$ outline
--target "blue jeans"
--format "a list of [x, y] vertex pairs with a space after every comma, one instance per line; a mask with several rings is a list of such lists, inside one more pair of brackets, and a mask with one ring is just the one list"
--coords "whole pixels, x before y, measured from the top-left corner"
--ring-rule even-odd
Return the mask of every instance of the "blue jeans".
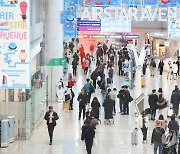
[[159, 149], [159, 154], [162, 154], [162, 149], [163, 151], [162, 144], [161, 142], [154, 142], [154, 154], [157, 154], [158, 147]]

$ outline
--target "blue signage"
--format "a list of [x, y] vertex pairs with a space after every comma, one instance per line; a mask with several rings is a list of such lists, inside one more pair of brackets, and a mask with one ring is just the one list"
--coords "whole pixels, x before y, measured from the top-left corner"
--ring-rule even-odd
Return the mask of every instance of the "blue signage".
[[152, 6], [157, 5], [157, 0], [144, 0], [144, 5], [147, 6]]

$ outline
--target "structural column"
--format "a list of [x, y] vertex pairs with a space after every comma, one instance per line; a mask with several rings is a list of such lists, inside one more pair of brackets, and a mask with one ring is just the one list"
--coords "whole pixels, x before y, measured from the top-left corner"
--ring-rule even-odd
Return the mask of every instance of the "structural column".
[[139, 36], [137, 43], [137, 52], [140, 54], [142, 47], [146, 46], [145, 45], [145, 33], [139, 33], [138, 32]]
[[[63, 31], [63, 26], [60, 21], [61, 13], [64, 9], [64, 0], [46, 0], [45, 9], [45, 51], [45, 55], [46, 63], [52, 59], [53, 58], [62, 58], [63, 56], [63, 40], [64, 36]], [[48, 88], [49, 100], [51, 101], [55, 101], [56, 99], [56, 86], [59, 79], [63, 77], [63, 67], [58, 66], [50, 67], [52, 66], [47, 66], [46, 69], [46, 74], [48, 77]]]

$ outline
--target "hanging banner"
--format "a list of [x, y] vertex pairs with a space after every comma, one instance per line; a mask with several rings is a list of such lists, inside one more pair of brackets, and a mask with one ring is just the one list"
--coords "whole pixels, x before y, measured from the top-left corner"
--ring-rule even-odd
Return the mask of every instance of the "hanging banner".
[[30, 8], [30, 4], [29, 0], [24, 1], [24, 0], [13, 1], [1, 0], [0, 3], [0, 88], [19, 88], [26, 89], [31, 88], [30, 60], [30, 14], [29, 12]]

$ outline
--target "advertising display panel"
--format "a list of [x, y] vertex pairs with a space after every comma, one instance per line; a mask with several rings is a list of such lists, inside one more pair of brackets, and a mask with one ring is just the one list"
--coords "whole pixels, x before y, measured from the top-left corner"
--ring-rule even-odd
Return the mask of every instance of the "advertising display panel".
[[171, 38], [180, 38], [180, 18], [179, 20], [169, 21], [168, 24], [168, 37]]
[[31, 77], [30, 72], [30, 14], [29, 12], [30, 8], [30, 4], [29, 0], [23, 1], [25, 0], [19, 0], [12, 3], [9, 1], [5, 1], [1, 0], [0, 3], [0, 88], [20, 88], [24, 89], [29, 88], [31, 87], [30, 80]]

